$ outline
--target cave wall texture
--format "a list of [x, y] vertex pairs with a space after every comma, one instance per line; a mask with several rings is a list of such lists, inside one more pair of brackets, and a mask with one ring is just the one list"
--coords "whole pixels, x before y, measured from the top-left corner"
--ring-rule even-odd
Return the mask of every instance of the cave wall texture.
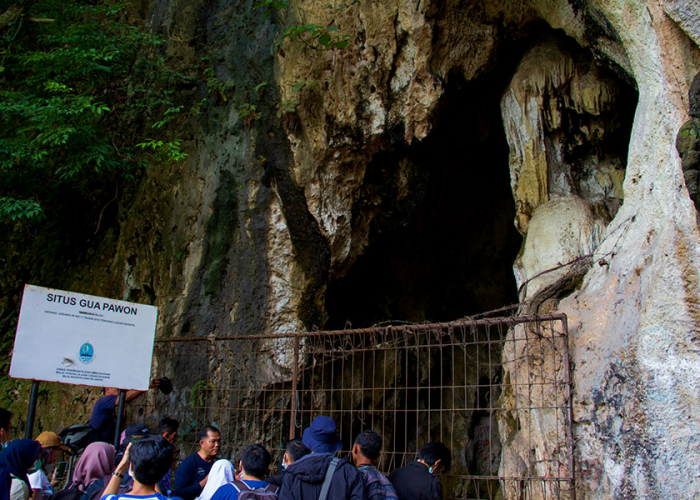
[[[350, 294], [335, 299], [336, 317], [329, 313], [326, 293], [349, 276], [366, 253], [407, 228], [425, 199], [433, 204], [430, 175], [468, 151], [420, 150], [434, 138], [457, 93], [472, 103], [450, 131], [457, 141], [461, 130], [478, 144], [507, 143], [509, 153], [491, 159], [486, 148], [463, 165], [476, 176], [498, 170], [510, 195], [499, 205], [481, 204], [484, 214], [499, 210], [500, 217], [458, 243], [464, 247], [484, 243], [468, 257], [482, 267], [497, 258], [503, 262], [469, 283], [477, 296], [467, 309], [438, 310], [421, 299], [400, 320], [448, 320], [505, 305], [520, 298], [524, 312], [562, 312], [568, 315], [574, 379], [574, 414], [580, 498], [672, 498], [700, 496], [700, 243], [696, 209], [689, 193], [698, 192], [691, 158], [683, 165], [676, 146], [677, 133], [689, 119], [691, 82], [700, 69], [700, 8], [695, 0], [365, 0], [341, 3], [296, 0], [284, 15], [286, 23], [334, 25], [354, 38], [345, 50], [317, 50], [288, 39], [273, 51], [278, 26], [249, 0], [153, 0], [146, 19], [152, 28], [166, 37], [169, 56], [184, 66], [209, 56], [221, 81], [234, 81], [236, 95], [227, 101], [210, 99], [186, 144], [188, 159], [148, 171], [129, 204], [123, 206], [113, 237], [106, 240], [87, 263], [55, 286], [153, 304], [159, 307], [158, 337], [290, 332], [344, 323], [342, 302], [354, 300]], [[485, 215], [468, 219], [454, 218], [434, 256]], [[282, 348], [267, 372], [270, 382], [285, 377], [291, 361]], [[240, 111], [244, 103], [254, 103], [261, 115], [253, 122]], [[277, 115], [276, 103], [297, 100], [296, 111]], [[692, 138], [678, 145], [691, 157], [700, 147]], [[572, 265], [539, 276], [542, 271], [573, 261]], [[497, 290], [492, 282], [507, 282], [508, 293]], [[386, 305], [387, 315], [401, 315], [393, 304]], [[515, 449], [508, 453], [527, 455], [531, 450]]]

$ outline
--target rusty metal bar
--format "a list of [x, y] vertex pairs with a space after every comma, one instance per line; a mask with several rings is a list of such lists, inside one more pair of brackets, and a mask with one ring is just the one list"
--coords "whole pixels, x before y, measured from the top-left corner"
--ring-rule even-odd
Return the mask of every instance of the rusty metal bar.
[[[298, 427], [306, 427], [317, 414], [333, 416], [347, 449], [359, 431], [372, 427], [386, 438], [378, 466], [386, 472], [408, 464], [422, 444], [439, 439], [450, 445], [455, 455], [467, 456], [466, 464], [455, 460], [456, 471], [443, 477], [446, 498], [494, 498], [518, 491], [526, 498], [562, 498], [575, 500], [575, 484], [572, 392], [566, 315], [557, 315], [478, 319], [429, 324], [390, 325], [364, 329], [276, 334], [158, 339], [153, 357], [178, 390], [171, 395], [138, 400], [128, 409], [134, 420], [143, 421], [170, 414], [182, 420], [183, 450], [195, 450], [195, 431], [204, 424], [216, 422], [222, 430], [224, 458], [232, 458], [251, 442], [263, 443], [273, 453], [273, 467], [280, 460], [285, 438], [298, 437]], [[520, 457], [528, 463], [521, 476], [512, 474], [518, 469], [505, 469], [499, 477], [504, 446], [498, 428], [507, 418], [516, 420], [515, 436], [534, 453]], [[536, 429], [540, 418], [549, 423], [553, 441], [543, 446], [527, 431]]]
[[294, 439], [296, 431], [297, 394], [298, 373], [299, 365], [299, 352], [300, 346], [299, 335], [294, 335], [294, 351], [293, 358], [292, 381], [291, 408], [290, 423], [289, 438], [290, 440]]
[[573, 433], [573, 424], [574, 420], [573, 411], [573, 397], [570, 372], [571, 368], [569, 355], [568, 342], [568, 322], [567, 318], [564, 314], [561, 320], [563, 330], [564, 340], [566, 344], [563, 350], [563, 362], [565, 389], [565, 396], [567, 404], [567, 446], [569, 453], [570, 496], [570, 500], [576, 500], [575, 462], [575, 443]]
[[[366, 328], [353, 330], [337, 330], [305, 332], [301, 333], [305, 338], [337, 336], [351, 334], [357, 335], [370, 334], [377, 331], [385, 330], [389, 332], [404, 332], [408, 330], [419, 332], [440, 329], [448, 329], [452, 327], [482, 326], [504, 324], [513, 325], [533, 322], [537, 320], [544, 321], [560, 320], [566, 316], [562, 314], [540, 315], [531, 315], [503, 318], [493, 318], [470, 321], [469, 320], [439, 323], [432, 323]], [[260, 334], [256, 335], [215, 336], [197, 337], [179, 337], [155, 339], [155, 342], [178, 342], [201, 341], [249, 340], [282, 339], [289, 338], [291, 334]]]

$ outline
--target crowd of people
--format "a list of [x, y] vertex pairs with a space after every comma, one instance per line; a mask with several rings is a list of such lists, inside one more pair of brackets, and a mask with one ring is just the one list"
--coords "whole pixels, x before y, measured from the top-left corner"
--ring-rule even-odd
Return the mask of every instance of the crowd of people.
[[175, 419], [163, 418], [156, 433], [141, 423], [132, 424], [122, 433], [118, 449], [107, 442], [110, 429], [113, 435], [115, 429], [105, 409], [113, 410], [117, 402], [108, 393], [109, 399], [105, 404], [102, 398], [94, 408], [103, 415], [92, 415], [98, 423], [92, 442], [84, 448], [69, 478], [64, 481], [55, 462], [61, 450], [69, 451], [55, 432], [42, 432], [36, 440], [12, 439], [12, 413], [0, 407], [0, 500], [165, 500], [171, 499], [195, 500], [442, 500], [442, 485], [437, 475], [451, 468], [451, 451], [441, 442], [432, 442], [422, 446], [413, 462], [384, 476], [377, 468], [383, 445], [381, 434], [368, 429], [357, 436], [348, 453], [338, 456], [343, 447], [334, 419], [327, 416], [317, 416], [299, 439], [292, 439], [286, 445], [277, 474], [271, 474], [272, 456], [262, 444], [251, 444], [244, 449], [237, 464], [219, 456], [222, 448], [221, 433], [214, 425], [205, 425], [198, 433], [199, 451], [188, 456], [174, 469], [179, 453], [177, 448], [179, 424]]

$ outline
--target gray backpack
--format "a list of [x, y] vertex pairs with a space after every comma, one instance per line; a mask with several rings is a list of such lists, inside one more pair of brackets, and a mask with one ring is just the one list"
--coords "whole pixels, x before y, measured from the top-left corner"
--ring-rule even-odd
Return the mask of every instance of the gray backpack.
[[278, 486], [268, 484], [265, 488], [250, 488], [244, 481], [235, 480], [232, 484], [235, 489], [239, 492], [238, 500], [278, 500]]

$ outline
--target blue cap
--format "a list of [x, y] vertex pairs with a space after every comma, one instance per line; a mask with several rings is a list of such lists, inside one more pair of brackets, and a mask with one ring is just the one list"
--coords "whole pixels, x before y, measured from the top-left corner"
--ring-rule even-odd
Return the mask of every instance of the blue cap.
[[310, 427], [306, 428], [303, 434], [302, 441], [306, 447], [315, 453], [334, 453], [341, 449], [343, 445], [339, 437], [335, 421], [331, 417], [325, 416], [317, 416], [313, 421]]

